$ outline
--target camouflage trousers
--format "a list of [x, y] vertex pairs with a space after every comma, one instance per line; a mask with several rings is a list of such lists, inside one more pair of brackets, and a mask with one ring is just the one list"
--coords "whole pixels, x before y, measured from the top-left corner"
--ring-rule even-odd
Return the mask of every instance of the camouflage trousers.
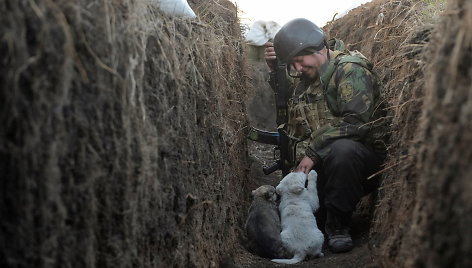
[[320, 203], [319, 217], [322, 222], [325, 216], [326, 211], [335, 214], [344, 225], [348, 226], [352, 215], [361, 197], [377, 189], [379, 181], [377, 176], [368, 180], [367, 178], [380, 170], [385, 158], [383, 154], [376, 153], [361, 143], [347, 139], [339, 139], [332, 143], [329, 154], [324, 158], [321, 165], [317, 165], [316, 170], [318, 174], [317, 186]]

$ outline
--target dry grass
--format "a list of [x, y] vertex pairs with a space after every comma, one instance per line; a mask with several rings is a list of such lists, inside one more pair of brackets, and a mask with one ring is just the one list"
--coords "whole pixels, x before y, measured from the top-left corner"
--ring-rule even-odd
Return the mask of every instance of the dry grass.
[[[472, 156], [469, 149], [463, 145], [472, 142], [471, 130], [472, 126], [471, 120], [472, 108], [471, 103], [472, 81], [472, 5], [471, 1], [451, 0], [432, 34], [431, 41], [424, 52], [428, 59], [424, 70], [425, 76], [423, 113], [417, 129], [418, 141], [417, 163], [415, 167], [417, 184], [415, 202], [409, 228], [404, 230], [405, 239], [399, 249], [399, 261], [394, 262], [404, 266], [435, 267], [468, 267], [472, 265], [471, 246], [472, 202], [470, 195], [471, 184], [470, 177]], [[411, 248], [417, 249], [412, 255]]]
[[0, 64], [0, 122], [1, 222], [0, 241], [1, 247], [0, 264], [4, 267], [70, 266], [103, 267], [150, 267], [217, 266], [220, 260], [236, 243], [243, 208], [238, 202], [245, 197], [246, 158], [244, 130], [247, 124], [244, 103], [247, 74], [240, 47], [241, 37], [234, 7], [228, 1], [192, 2], [201, 20], [194, 22], [163, 17], [149, 1], [79, 1], [24, 0], [0, 2], [0, 50], [2, 57]]

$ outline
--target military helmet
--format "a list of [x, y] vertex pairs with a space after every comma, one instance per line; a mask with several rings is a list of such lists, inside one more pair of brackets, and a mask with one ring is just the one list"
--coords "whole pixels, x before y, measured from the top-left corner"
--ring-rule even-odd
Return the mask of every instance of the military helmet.
[[286, 63], [292, 58], [298, 55], [306, 55], [323, 49], [325, 45], [325, 34], [319, 27], [309, 20], [301, 18], [297, 18], [286, 23], [277, 33], [274, 38], [274, 48], [277, 56], [281, 62]]

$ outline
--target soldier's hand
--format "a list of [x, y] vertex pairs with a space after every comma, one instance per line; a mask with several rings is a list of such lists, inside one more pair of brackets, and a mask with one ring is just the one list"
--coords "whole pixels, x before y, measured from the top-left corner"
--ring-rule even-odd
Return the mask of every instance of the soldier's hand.
[[304, 157], [301, 161], [297, 167], [295, 171], [298, 172], [303, 172], [306, 174], [308, 174], [314, 166], [315, 164], [312, 159], [308, 157]]
[[271, 42], [266, 42], [265, 45], [264, 57], [269, 68], [272, 71], [276, 70], [277, 65], [275, 49], [274, 50], [273, 43]]

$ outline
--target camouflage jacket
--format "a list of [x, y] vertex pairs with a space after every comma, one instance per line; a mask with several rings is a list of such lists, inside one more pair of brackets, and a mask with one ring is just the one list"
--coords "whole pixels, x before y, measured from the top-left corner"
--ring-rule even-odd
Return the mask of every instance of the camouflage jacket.
[[322, 127], [322, 130], [313, 135], [309, 145], [306, 150], [306, 155], [311, 157], [316, 156], [323, 158], [329, 153], [329, 144], [337, 139], [346, 138], [361, 142], [377, 152], [382, 152], [386, 149], [384, 140], [386, 133], [384, 118], [385, 118], [385, 111], [381, 97], [381, 88], [377, 76], [373, 71], [372, 64], [360, 53], [356, 51], [352, 52], [344, 51], [334, 51], [328, 64], [324, 66], [320, 73], [320, 79], [323, 89], [324, 98], [330, 112], [336, 119], [329, 124]]
[[345, 50], [344, 43], [339, 40], [331, 40], [327, 43], [334, 52], [328, 64], [321, 70], [320, 79], [311, 80], [304, 78], [298, 81], [293, 79], [293, 95], [289, 103], [289, 120], [287, 124], [279, 126], [291, 140], [292, 159], [299, 160], [304, 156], [315, 158], [324, 158], [329, 152], [329, 144], [339, 138], [347, 138], [362, 142], [377, 151], [384, 151], [383, 134], [384, 129], [379, 126], [385, 125], [379, 119], [383, 117], [383, 110], [380, 99], [380, 86], [375, 75], [372, 70], [372, 66], [362, 54]]

